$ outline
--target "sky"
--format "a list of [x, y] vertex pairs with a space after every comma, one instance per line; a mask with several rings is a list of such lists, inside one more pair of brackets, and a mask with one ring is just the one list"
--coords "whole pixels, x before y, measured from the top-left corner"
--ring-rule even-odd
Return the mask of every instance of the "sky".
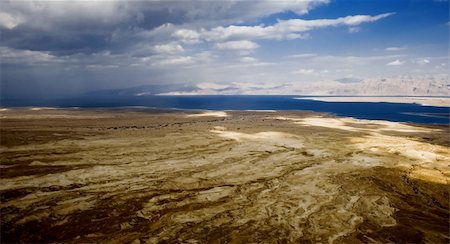
[[159, 1], [104, 1], [96, 0], [74, 1], [12, 1], [2, 0], [0, 4], [0, 23], [1, 93], [2, 99], [27, 99], [31, 97], [66, 97], [101, 90], [148, 86], [158, 88], [156, 94], [263, 94], [287, 94], [295, 91], [292, 87], [312, 87], [309, 93], [318, 93], [330, 86], [338, 84], [351, 84], [373, 79], [396, 79], [407, 76], [411, 79], [434, 79], [438, 77], [448, 83], [449, 29], [449, 2], [444, 0], [281, 0]]

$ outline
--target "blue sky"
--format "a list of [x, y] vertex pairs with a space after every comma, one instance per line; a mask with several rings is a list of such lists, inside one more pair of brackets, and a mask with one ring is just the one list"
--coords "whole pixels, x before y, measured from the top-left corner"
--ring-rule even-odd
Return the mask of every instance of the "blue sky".
[[91, 1], [4, 1], [0, 2], [1, 99], [26, 99], [31, 96], [58, 97], [77, 95], [92, 91], [150, 85], [162, 87], [165, 94], [327, 94], [338, 89], [349, 89], [357, 93], [378, 80], [387, 80], [393, 84], [405, 78], [420, 87], [438, 80], [438, 86], [448, 84], [449, 2], [440, 0], [393, 0], [365, 1], [338, 0], [246, 1]]

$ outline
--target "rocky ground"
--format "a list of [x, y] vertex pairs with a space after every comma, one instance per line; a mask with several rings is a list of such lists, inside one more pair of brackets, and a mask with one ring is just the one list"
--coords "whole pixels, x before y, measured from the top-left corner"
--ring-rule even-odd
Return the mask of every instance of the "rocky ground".
[[449, 126], [429, 126], [339, 118], [307, 112], [257, 111], [214, 112], [131, 110], [75, 110], [34, 109], [3, 109], [0, 113], [1, 146], [0, 183], [1, 242], [74, 242], [131, 243], [182, 242], [218, 243], [284, 242], [345, 243], [371, 242], [422, 243], [449, 243], [449, 203], [450, 165]]

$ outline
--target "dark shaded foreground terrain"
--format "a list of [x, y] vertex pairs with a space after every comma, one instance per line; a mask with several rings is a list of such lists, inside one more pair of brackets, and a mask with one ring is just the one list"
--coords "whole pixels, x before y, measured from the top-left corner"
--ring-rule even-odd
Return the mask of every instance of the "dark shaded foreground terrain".
[[210, 112], [131, 110], [103, 110], [3, 109], [0, 113], [1, 148], [0, 183], [1, 242], [98, 242], [121, 243], [194, 242], [207, 243], [228, 242], [243, 243], [256, 242], [389, 243], [449, 243], [449, 207], [450, 151], [448, 143], [449, 126], [425, 126], [331, 117], [313, 113], [272, 111]]

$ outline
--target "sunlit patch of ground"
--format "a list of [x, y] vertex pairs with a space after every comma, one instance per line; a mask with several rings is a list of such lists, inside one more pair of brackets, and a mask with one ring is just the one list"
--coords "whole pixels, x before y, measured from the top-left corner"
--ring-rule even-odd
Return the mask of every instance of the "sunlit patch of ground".
[[292, 120], [297, 124], [330, 128], [335, 128], [350, 131], [358, 131], [370, 134], [364, 137], [354, 137], [351, 141], [360, 150], [368, 150], [373, 153], [378, 153], [382, 154], [386, 152], [403, 156], [410, 159], [406, 162], [396, 162], [396, 166], [401, 166], [407, 168], [411, 166], [411, 160], [416, 161], [414, 165], [420, 165], [411, 176], [412, 177], [442, 184], [449, 184], [450, 174], [449, 166], [450, 158], [450, 154], [447, 146], [435, 145], [396, 136], [387, 135], [382, 133], [391, 132], [422, 133], [426, 132], [433, 133], [439, 133], [439, 129], [426, 128], [392, 122], [384, 121], [357, 120], [350, 118], [326, 118], [320, 117], [299, 119], [291, 118], [279, 117], [276, 119]]
[[448, 243], [450, 156], [447, 126], [421, 126], [379, 121], [356, 120], [348, 118], [334, 118], [312, 113], [272, 111], [185, 112], [136, 110], [12, 110], [2, 111], [1, 125], [0, 202], [2, 242], [162, 242], [291, 242], [354, 243], [361, 242]]
[[52, 107], [31, 107], [28, 109], [33, 111], [48, 110], [53, 110], [57, 108]]
[[228, 116], [226, 112], [222, 111], [206, 111], [205, 112], [194, 114], [190, 114], [186, 116], [188, 117], [226, 117]]

